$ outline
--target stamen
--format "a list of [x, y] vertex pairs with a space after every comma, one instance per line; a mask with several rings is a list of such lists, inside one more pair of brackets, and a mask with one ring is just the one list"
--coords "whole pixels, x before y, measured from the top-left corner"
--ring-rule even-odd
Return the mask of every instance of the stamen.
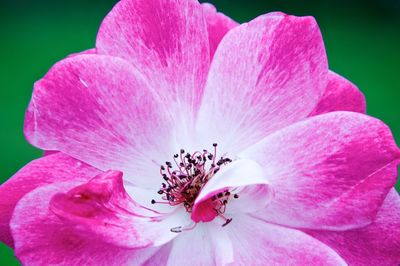
[[198, 223], [193, 223], [191, 224], [190, 224], [186, 226], [180, 226], [171, 228], [170, 231], [176, 233], [180, 233], [185, 231], [189, 231], [195, 228], [197, 224]]
[[[224, 156], [217, 159], [217, 143], [213, 143], [213, 153], [208, 152], [205, 148], [202, 152], [196, 150], [193, 154], [187, 153], [181, 148], [179, 153], [173, 155], [173, 159], [176, 167], [174, 170], [171, 162], [166, 161], [165, 164], [160, 166], [160, 174], [166, 183], [162, 183], [160, 188], [157, 192], [161, 197], [161, 201], [152, 200], [151, 204], [168, 204], [172, 206], [183, 204], [187, 212], [191, 213], [195, 201], [200, 192], [206, 184], [218, 171], [233, 160]], [[232, 219], [228, 219], [222, 215], [224, 213], [230, 197], [232, 193], [227, 190], [217, 194], [212, 197], [213, 207], [220, 217], [224, 217], [224, 226], [230, 223]], [[194, 226], [178, 227], [171, 228], [171, 232], [180, 232]], [[233, 194], [234, 198], [238, 198], [238, 194]]]
[[182, 232], [182, 227], [180, 226], [172, 228], [171, 227], [170, 231], [175, 233], [179, 233]]
[[219, 213], [219, 217], [221, 217], [225, 222], [226, 223], [222, 224], [222, 227], [224, 227], [229, 224], [232, 220], [232, 218], [226, 218], [223, 214]]
[[226, 222], [221, 226], [224, 227], [229, 224], [232, 220], [232, 218], [227, 219]]

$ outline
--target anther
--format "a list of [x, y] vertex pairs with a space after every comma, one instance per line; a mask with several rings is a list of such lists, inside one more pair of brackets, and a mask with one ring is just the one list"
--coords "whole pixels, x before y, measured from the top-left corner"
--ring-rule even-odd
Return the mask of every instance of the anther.
[[[217, 157], [217, 150], [216, 152], [217, 143], [213, 143], [213, 152], [209, 152], [205, 149], [202, 151], [197, 151], [193, 153], [186, 153], [184, 149], [180, 149], [179, 153], [173, 154], [173, 166], [170, 161], [166, 161], [164, 165], [160, 166], [160, 173], [162, 177], [166, 182], [161, 184], [162, 187], [157, 192], [162, 199], [161, 201], [151, 200], [152, 204], [158, 203], [163, 204], [167, 204], [171, 206], [183, 205], [187, 212], [191, 213], [195, 201], [200, 192], [209, 180], [226, 164], [232, 162], [232, 160], [223, 156]], [[232, 219], [223, 216], [231, 194], [227, 189], [217, 194], [212, 196], [213, 203], [212, 207], [224, 221], [224, 226], [228, 224]], [[179, 233], [192, 228], [197, 224], [195, 222], [193, 226], [177, 227], [171, 228], [171, 232]], [[238, 198], [236, 194], [233, 197]]]
[[171, 227], [170, 231], [176, 233], [181, 233], [182, 231], [182, 227], [180, 226], [172, 228]]
[[229, 224], [232, 220], [232, 218], [229, 218], [229, 220], [228, 218], [222, 226], [223, 227], [224, 227]]
[[179, 226], [171, 228], [170, 231], [176, 233], [180, 233], [182, 232], [191, 230], [195, 228], [197, 224], [195, 223], [191, 223], [191, 224], [184, 226]]

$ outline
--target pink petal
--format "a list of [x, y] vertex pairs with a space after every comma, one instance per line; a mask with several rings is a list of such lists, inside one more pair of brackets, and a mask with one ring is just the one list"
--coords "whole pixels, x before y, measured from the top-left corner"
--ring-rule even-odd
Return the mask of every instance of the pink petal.
[[155, 254], [144, 263], [139, 265], [146, 266], [165, 265], [166, 265], [166, 260], [167, 262], [169, 256], [173, 241], [172, 241], [168, 243], [159, 248]]
[[66, 193], [59, 193], [54, 195], [50, 203], [50, 210], [66, 222], [71, 223], [84, 230], [84, 234], [94, 234], [99, 239], [105, 242], [123, 247], [136, 248], [161, 245], [173, 239], [176, 235], [170, 229], [181, 223], [180, 216], [175, 213], [160, 215], [156, 212], [141, 206], [131, 199], [123, 187], [122, 173], [117, 171], [108, 171], [97, 176], [85, 184], [73, 188]]
[[264, 167], [271, 187], [275, 191], [275, 196], [267, 207], [259, 215], [265, 220], [294, 227], [301, 227], [319, 229], [345, 230], [364, 226], [372, 222], [388, 191], [395, 185], [400, 154], [389, 128], [380, 121], [362, 114], [350, 112], [332, 112], [302, 121], [275, 133], [247, 150], [240, 156], [255, 160]]
[[33, 95], [26, 114], [25, 125], [25, 134], [30, 143], [44, 150], [58, 150], [102, 170], [115, 169], [121, 170], [132, 183], [146, 185], [158, 183], [158, 168], [152, 161], [167, 158], [171, 155], [170, 149], [171, 120], [168, 120], [163, 106], [153, 96], [147, 83], [142, 79], [142, 75], [127, 62], [115, 57], [95, 55], [79, 55], [64, 60], [58, 63], [48, 72], [44, 78], [36, 83]]
[[239, 24], [227, 16], [222, 13], [218, 12], [212, 4], [208, 3], [203, 3], [202, 5], [207, 24], [207, 27], [209, 39], [210, 54], [210, 58], [212, 58], [220, 42], [226, 33], [230, 30], [239, 25]]
[[363, 94], [356, 86], [346, 79], [335, 73], [330, 70], [328, 77], [328, 83], [324, 94], [320, 100], [318, 104], [312, 112], [310, 116], [336, 111], [350, 111], [364, 113], [366, 112], [366, 107], [365, 98]]
[[14, 245], [9, 227], [9, 223], [16, 204], [25, 194], [43, 185], [64, 181], [70, 181], [74, 180], [83, 182], [99, 172], [99, 171], [79, 161], [61, 153], [56, 153], [58, 154], [51, 155], [32, 161], [18, 172], [6, 182], [0, 186], [0, 193], [1, 197], [0, 206], [0, 240], [4, 242], [11, 247]]
[[191, 123], [194, 114], [199, 107], [210, 62], [207, 28], [201, 5], [196, 0], [121, 0], [113, 9], [104, 20], [99, 30], [96, 43], [98, 53], [117, 56], [126, 59], [142, 73], [154, 90], [163, 100], [163, 108], [171, 111], [174, 116], [183, 119], [180, 123]]
[[218, 142], [224, 151], [234, 153], [260, 140], [271, 132], [304, 118], [312, 111], [325, 89], [328, 70], [326, 55], [320, 31], [313, 17], [296, 17], [278, 13], [271, 13], [257, 18], [249, 23], [243, 24], [231, 30], [222, 40], [214, 57], [207, 82], [203, 103], [198, 122], [199, 135], [205, 144]]
[[337, 253], [321, 242], [296, 229], [291, 229], [271, 224], [246, 215], [236, 217], [231, 223], [223, 229], [227, 230], [233, 246], [234, 262], [232, 265], [336, 265], [348, 265]]
[[395, 189], [392, 189], [387, 196], [373, 223], [363, 228], [342, 232], [316, 231], [308, 231], [309, 234], [330, 246], [335, 250], [351, 265], [400, 265], [400, 198]]
[[[227, 206], [225, 211], [229, 213], [236, 212], [252, 212], [264, 208], [271, 199], [272, 194], [270, 190], [262, 167], [253, 161], [247, 160], [237, 160], [224, 167], [214, 176], [207, 183], [196, 198], [191, 217], [196, 222], [202, 221], [205, 222], [212, 220], [218, 215], [215, 210], [213, 202], [221, 202], [217, 196], [218, 201], [213, 201], [211, 197], [216, 196], [221, 192], [224, 196], [226, 191], [230, 191], [231, 195], [229, 196]], [[240, 195], [238, 199], [234, 199], [234, 194]]]
[[46, 156], [51, 155], [57, 153], [58, 153], [58, 151], [48, 150], [49, 151], [44, 151], [43, 154], [43, 156]]
[[[103, 265], [139, 265], [145, 262], [157, 252], [159, 248], [132, 249], [130, 248], [125, 248], [109, 243], [105, 242], [90, 231], [86, 231], [87, 227], [78, 227], [64, 219], [56, 216], [53, 212], [49, 210], [49, 203], [54, 194], [62, 190], [73, 188], [75, 184], [74, 182], [65, 182], [40, 187], [28, 194], [18, 203], [11, 222], [12, 231], [15, 242], [15, 254], [23, 265], [88, 265], [92, 266]], [[114, 227], [109, 224], [109, 230]]]

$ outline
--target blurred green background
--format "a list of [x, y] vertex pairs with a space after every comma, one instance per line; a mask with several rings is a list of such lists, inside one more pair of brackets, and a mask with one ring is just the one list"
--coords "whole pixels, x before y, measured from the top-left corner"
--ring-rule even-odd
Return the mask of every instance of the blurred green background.
[[[23, 134], [23, 121], [25, 109], [30, 98], [33, 83], [42, 77], [53, 64], [69, 54], [93, 47], [98, 27], [103, 18], [116, 2], [112, 0], [62, 0], [0, 1], [0, 147], [0, 183], [2, 183], [26, 163], [42, 154], [25, 141]], [[400, 138], [400, 0], [335, 1], [253, 0], [216, 0], [210, 2], [214, 3], [218, 9], [240, 22], [248, 21], [258, 15], [272, 11], [281, 11], [297, 15], [311, 15], [316, 17], [324, 37], [331, 69], [341, 74], [357, 84], [366, 96], [367, 102], [368, 114], [379, 118], [389, 124], [399, 144]], [[0, 243], [0, 266], [19, 265], [11, 250]]]

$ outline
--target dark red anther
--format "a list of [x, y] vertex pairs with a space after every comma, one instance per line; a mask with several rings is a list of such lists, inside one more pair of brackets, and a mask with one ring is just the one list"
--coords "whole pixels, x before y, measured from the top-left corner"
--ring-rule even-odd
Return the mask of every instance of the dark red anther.
[[[161, 188], [157, 193], [161, 196], [161, 201], [151, 200], [151, 204], [159, 203], [168, 204], [172, 206], [183, 204], [187, 212], [191, 213], [195, 201], [200, 192], [209, 180], [225, 165], [233, 161], [230, 158], [220, 157], [216, 163], [217, 151], [216, 152], [217, 143], [213, 144], [214, 149], [213, 154], [204, 149], [203, 152], [198, 151], [191, 154], [185, 152], [184, 148], [180, 150], [179, 154], [174, 154], [173, 157], [176, 168], [172, 170], [173, 166], [171, 162], [167, 161], [160, 168], [160, 173], [167, 184], [163, 183]], [[215, 212], [215, 216], [218, 216], [225, 220], [223, 226], [225, 226], [233, 220], [223, 216], [227, 204], [231, 195], [232, 194], [227, 190], [211, 197], [210, 205], [211, 210]], [[234, 198], [238, 198], [238, 194], [234, 194]]]

